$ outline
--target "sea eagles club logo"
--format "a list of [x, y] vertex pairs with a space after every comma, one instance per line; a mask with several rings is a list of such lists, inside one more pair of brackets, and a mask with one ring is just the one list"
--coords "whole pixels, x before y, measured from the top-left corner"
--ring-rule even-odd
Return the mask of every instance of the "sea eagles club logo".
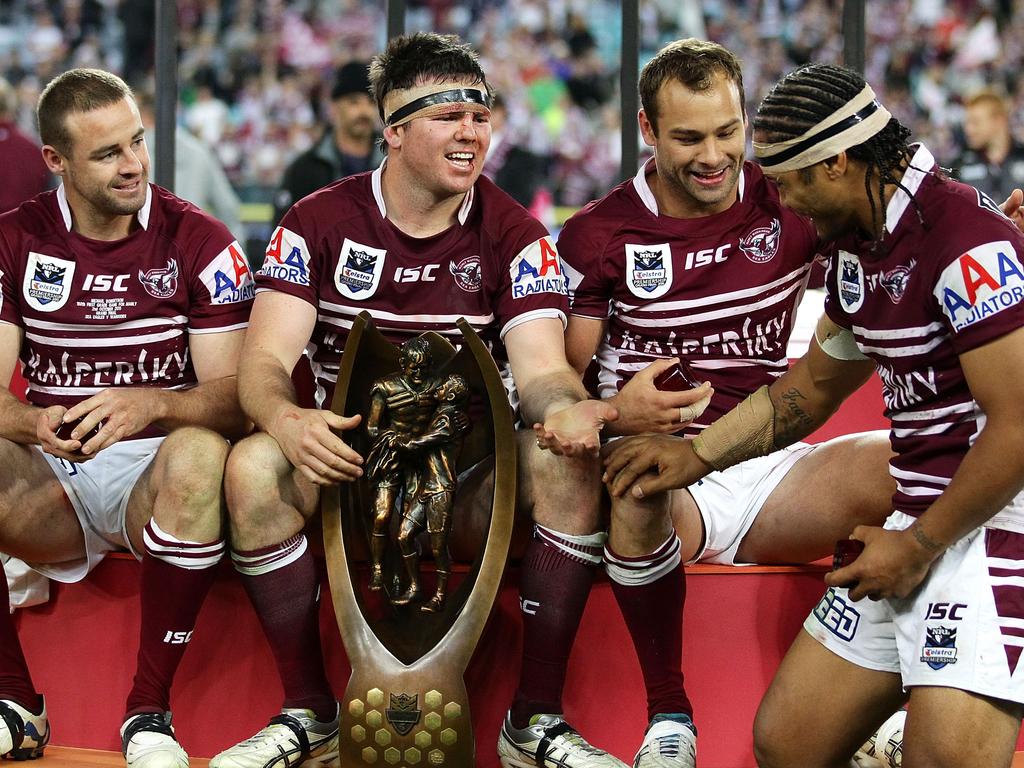
[[139, 270], [138, 277], [146, 292], [155, 298], [166, 299], [173, 295], [177, 288], [178, 266], [176, 260], [170, 258], [163, 269], [152, 269], [145, 272]]
[[449, 262], [450, 271], [459, 288], [468, 292], [475, 292], [480, 290], [482, 285], [482, 273], [479, 255], [473, 255], [463, 259], [457, 263]]
[[778, 251], [780, 241], [781, 227], [779, 219], [773, 219], [770, 225], [754, 229], [744, 238], [740, 240], [739, 247], [750, 260], [755, 263], [765, 263], [774, 258]]

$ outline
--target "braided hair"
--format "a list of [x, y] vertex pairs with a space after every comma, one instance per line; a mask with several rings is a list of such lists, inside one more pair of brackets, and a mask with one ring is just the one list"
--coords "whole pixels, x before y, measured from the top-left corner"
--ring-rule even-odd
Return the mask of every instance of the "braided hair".
[[[796, 138], [840, 109], [864, 89], [866, 82], [858, 72], [844, 67], [822, 64], [810, 64], [793, 71], [776, 84], [760, 104], [753, 122], [753, 130], [761, 135], [760, 141], [777, 142]], [[910, 192], [895, 175], [910, 161], [912, 153], [907, 141], [911, 132], [893, 116], [880, 132], [865, 141], [846, 150], [850, 157], [866, 163], [865, 188], [871, 207], [872, 232], [878, 231], [878, 210], [884, 199], [884, 187], [890, 184], [904, 190], [911, 198], [919, 220], [924, 224], [920, 209]], [[807, 180], [809, 169], [800, 169], [801, 179]], [[883, 226], [879, 240], [886, 236]]]

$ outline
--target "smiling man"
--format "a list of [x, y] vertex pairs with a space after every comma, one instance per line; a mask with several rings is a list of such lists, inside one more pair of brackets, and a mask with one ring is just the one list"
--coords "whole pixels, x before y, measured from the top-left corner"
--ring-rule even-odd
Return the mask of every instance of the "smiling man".
[[384, 336], [397, 345], [430, 330], [460, 342], [456, 319], [464, 316], [486, 342], [509, 385], [514, 385], [521, 417], [528, 426], [540, 422], [562, 437], [571, 459], [540, 451], [531, 432], [521, 432], [519, 501], [547, 531], [534, 569], [542, 581], [553, 583], [550, 601], [557, 604], [566, 571], [590, 571], [589, 561], [600, 561], [598, 430], [615, 409], [587, 398], [579, 378], [565, 359], [563, 333], [567, 305], [565, 281], [557, 251], [542, 225], [486, 178], [480, 178], [490, 139], [490, 90], [475, 54], [455, 37], [422, 33], [393, 39], [371, 65], [370, 78], [382, 120], [386, 159], [377, 170], [334, 183], [294, 204], [274, 232], [259, 276], [251, 335], [240, 380], [243, 406], [261, 431], [237, 445], [230, 456], [226, 488], [232, 528], [233, 557], [271, 645], [284, 686], [284, 711], [253, 737], [214, 757], [213, 768], [276, 768], [308, 761], [327, 764], [338, 751], [338, 706], [324, 671], [317, 624], [318, 586], [316, 568], [302, 532], [307, 519], [316, 509], [321, 486], [353, 480], [363, 474], [363, 459], [330, 429], [354, 429], [361, 417], [344, 418], [324, 409], [299, 407], [289, 375], [300, 355], [309, 350], [317, 380], [317, 405], [330, 404], [349, 327], [360, 312], [369, 311]]
[[[0, 380], [6, 384], [0, 391], [0, 549], [24, 559], [36, 570], [63, 583], [81, 580], [112, 550], [127, 550], [141, 559], [141, 629], [138, 666], [121, 731], [123, 751], [131, 768], [187, 768], [189, 758], [175, 739], [168, 705], [172, 678], [191, 637], [197, 615], [224, 551], [222, 481], [230, 438], [245, 430], [234, 377], [254, 288], [246, 259], [226, 227], [185, 201], [149, 183], [149, 159], [144, 130], [132, 93], [122, 79], [101, 70], [75, 69], [58, 76], [43, 90], [37, 109], [44, 161], [62, 184], [0, 217]], [[7, 606], [6, 580], [0, 578], [0, 757], [31, 758], [41, 755], [50, 735], [45, 703], [34, 687]], [[17, 401], [5, 388], [20, 355], [28, 385], [28, 404]]]

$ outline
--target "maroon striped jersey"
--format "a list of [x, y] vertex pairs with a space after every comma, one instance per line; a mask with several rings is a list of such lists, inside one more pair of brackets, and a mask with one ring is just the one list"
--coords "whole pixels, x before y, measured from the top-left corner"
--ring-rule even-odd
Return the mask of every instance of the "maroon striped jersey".
[[[188, 348], [189, 334], [214, 333], [246, 328], [255, 285], [244, 252], [224, 225], [189, 203], [152, 184], [137, 217], [141, 226], [122, 240], [100, 242], [72, 232], [72, 218], [63, 186], [36, 197], [0, 217], [0, 321], [20, 326], [25, 331], [20, 352], [30, 403], [43, 407], [60, 404], [68, 407], [106, 388], [126, 386], [185, 389], [198, 383]], [[143, 437], [161, 433], [152, 427], [134, 436]]]
[[[893, 507], [915, 517], [923, 513], [944, 490], [985, 424], [986, 415], [974, 399], [959, 363], [959, 355], [995, 340], [1024, 324], [1024, 237], [991, 200], [973, 188], [941, 177], [931, 152], [919, 145], [898, 190], [885, 211], [886, 236], [878, 247], [849, 238], [836, 242], [828, 267], [826, 312], [839, 325], [851, 329], [862, 352], [877, 363], [896, 457], [891, 461], [891, 472], [898, 484]], [[989, 524], [1024, 532], [1024, 498], [1022, 494]]]
[[601, 200], [590, 203], [567, 222], [558, 241], [569, 279], [572, 314], [607, 321], [607, 331], [597, 353], [600, 396], [610, 397], [639, 370], [658, 358], [676, 356], [686, 361], [698, 379], [710, 381], [716, 390], [711, 404], [690, 432], [702, 429], [762, 385], [770, 383], [788, 368], [786, 347], [816, 248], [817, 236], [810, 222], [782, 207], [776, 187], [755, 164], [745, 162], [739, 178], [737, 202], [724, 212], [699, 218], [685, 219], [660, 215], [646, 175], [653, 170], [653, 159], [632, 179], [619, 185]]
[[258, 292], [270, 289], [298, 297], [316, 308], [317, 319], [307, 350], [317, 382], [317, 405], [330, 404], [346, 339], [356, 315], [366, 310], [373, 316], [376, 327], [395, 345], [426, 331], [435, 331], [457, 346], [462, 338], [455, 321], [463, 316], [488, 346], [509, 388], [512, 381], [502, 340], [506, 332], [522, 322], [544, 317], [560, 318], [564, 324], [567, 308], [565, 277], [557, 251], [542, 224], [483, 176], [466, 195], [453, 225], [435, 236], [420, 238], [408, 236], [388, 220], [380, 186], [383, 165], [373, 172], [347, 177], [300, 200], [285, 215], [270, 240], [263, 265], [256, 276]]

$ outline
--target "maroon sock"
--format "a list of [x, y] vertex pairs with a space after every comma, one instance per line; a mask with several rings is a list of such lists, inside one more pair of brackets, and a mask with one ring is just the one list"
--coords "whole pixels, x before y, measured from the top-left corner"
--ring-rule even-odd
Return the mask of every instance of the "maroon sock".
[[613, 591], [632, 639], [640, 664], [647, 692], [649, 721], [657, 714], [680, 713], [693, 714], [692, 706], [685, 692], [682, 668], [682, 615], [685, 598], [685, 574], [680, 562], [680, 543], [673, 533], [668, 540], [653, 553], [639, 557], [621, 557], [606, 547], [605, 552], [607, 570], [612, 583]]
[[315, 561], [308, 549], [304, 535], [299, 534], [279, 544], [255, 550], [232, 552], [233, 559], [256, 611], [276, 662], [285, 693], [284, 708], [311, 709], [319, 721], [332, 721], [336, 714], [336, 701], [325, 674], [319, 632], [319, 576]]
[[605, 535], [571, 536], [536, 525], [533, 536], [522, 562], [520, 592], [523, 621], [523, 649], [520, 679], [511, 710], [512, 725], [518, 728], [525, 728], [533, 714], [562, 713], [561, 699], [569, 656], [600, 560], [601, 545]]
[[191, 638], [199, 611], [215, 577], [216, 565], [223, 556], [226, 546], [224, 540], [202, 543], [181, 541], [162, 531], [152, 518], [144, 529], [145, 548], [141, 569], [141, 625], [137, 669], [132, 689], [126, 702], [126, 717], [145, 712], [163, 712], [169, 710], [170, 687], [176, 670]]
[[0, 563], [0, 699], [10, 700], [35, 713], [40, 712], [42, 701], [33, 685], [16, 630], [13, 617], [9, 610], [9, 593], [2, 560]]

